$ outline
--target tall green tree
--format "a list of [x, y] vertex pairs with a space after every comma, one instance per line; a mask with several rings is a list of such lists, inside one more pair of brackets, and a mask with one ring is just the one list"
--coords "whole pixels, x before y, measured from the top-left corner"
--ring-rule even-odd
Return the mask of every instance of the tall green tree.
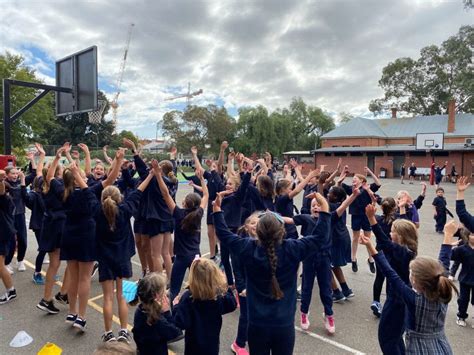
[[400, 58], [388, 64], [383, 70], [379, 85], [385, 92], [384, 97], [370, 101], [369, 110], [377, 114], [381, 113], [386, 107], [393, 105], [408, 113], [415, 115], [431, 115], [447, 113], [448, 101], [452, 98], [456, 100], [456, 111], [474, 113], [474, 75], [473, 64], [474, 26], [462, 26], [457, 34], [444, 41], [439, 47], [435, 45], [427, 46], [420, 51], [420, 56], [417, 60], [410, 58]]
[[[42, 135], [46, 133], [49, 127], [53, 122], [55, 118], [54, 109], [54, 95], [49, 93], [14, 122], [12, 126], [12, 146], [15, 148], [23, 148], [33, 141], [37, 140], [41, 140]], [[4, 79], [13, 79], [38, 83], [43, 83], [36, 75], [35, 71], [27, 67], [24, 63], [24, 58], [19, 55], [14, 55], [7, 52], [4, 54], [0, 54], [0, 82]], [[37, 95], [37, 90], [21, 87], [13, 86], [11, 89], [11, 115], [16, 112]], [[0, 114], [1, 118], [0, 125], [0, 147], [3, 151], [4, 138], [3, 123], [3, 88], [0, 84]], [[51, 143], [46, 140], [41, 142], [45, 144]]]

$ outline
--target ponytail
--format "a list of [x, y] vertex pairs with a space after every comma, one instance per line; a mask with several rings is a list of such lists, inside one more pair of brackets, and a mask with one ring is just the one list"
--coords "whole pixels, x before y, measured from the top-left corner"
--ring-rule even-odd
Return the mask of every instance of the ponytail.
[[173, 170], [173, 164], [168, 160], [164, 160], [159, 163], [162, 169], [163, 174], [174, 184], [177, 184], [178, 182]]
[[383, 220], [386, 225], [388, 225], [392, 224], [395, 219], [396, 213], [396, 208], [397, 206], [394, 198], [390, 197], [387, 197], [382, 200], [381, 209], [382, 207], [383, 216]]
[[72, 193], [74, 189], [74, 176], [72, 172], [69, 168], [66, 168], [63, 173], [64, 191], [63, 198], [63, 202], [65, 202]]
[[112, 232], [115, 231], [116, 225], [116, 217], [119, 211], [118, 209], [118, 205], [121, 201], [121, 196], [120, 192], [118, 188], [112, 185], [105, 188], [102, 193], [101, 197], [102, 209], [105, 216], [109, 225], [109, 227]]
[[266, 251], [270, 262], [271, 270], [271, 289], [272, 297], [277, 300], [278, 300], [282, 299], [284, 295], [282, 291], [281, 290], [279, 283], [276, 276], [276, 271], [278, 262], [278, 258], [276, 255], [275, 250], [275, 246], [272, 242], [266, 246]]
[[154, 273], [150, 273], [138, 282], [137, 289], [137, 296], [128, 304], [135, 305], [140, 301], [143, 310], [147, 315], [147, 324], [152, 325], [158, 321], [161, 316], [162, 305], [161, 302], [156, 299], [158, 295], [163, 295], [166, 285], [166, 281], [162, 274]]

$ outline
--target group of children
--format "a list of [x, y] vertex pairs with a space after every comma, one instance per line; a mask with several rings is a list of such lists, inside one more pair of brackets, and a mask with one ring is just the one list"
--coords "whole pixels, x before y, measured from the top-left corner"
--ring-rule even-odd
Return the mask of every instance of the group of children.
[[[101, 339], [106, 343], [135, 341], [139, 354], [167, 354], [167, 344], [185, 338], [185, 354], [218, 354], [222, 315], [240, 309], [238, 329], [230, 350], [239, 355], [250, 354], [292, 354], [295, 341], [294, 317], [298, 298], [300, 303], [300, 325], [303, 330], [310, 329], [309, 312], [315, 276], [318, 283], [325, 328], [330, 335], [336, 333], [333, 304], [355, 296], [344, 276], [343, 267], [350, 262], [354, 273], [358, 271], [357, 250], [359, 243], [367, 247], [369, 271], [376, 273], [371, 310], [379, 318], [379, 341], [383, 353], [424, 352], [451, 353], [444, 331], [447, 304], [457, 290], [446, 271], [452, 258], [461, 267], [457, 325], [466, 326], [468, 304], [474, 285], [474, 218], [465, 210], [464, 192], [469, 185], [465, 177], [458, 179], [456, 212], [464, 226], [459, 227], [452, 221], [446, 224], [446, 202], [439, 188], [433, 205], [436, 210], [436, 231], [445, 234], [439, 260], [418, 256], [419, 211], [425, 195], [426, 185], [417, 199], [413, 200], [407, 191], [400, 191], [395, 198], [378, 196], [381, 180], [367, 167], [363, 174], [354, 174], [350, 185], [343, 183], [351, 171], [340, 161], [332, 173], [319, 168], [303, 176], [299, 165], [293, 159], [284, 166], [282, 178], [277, 178], [269, 152], [255, 161], [232, 151], [224, 159], [229, 144], [222, 142], [218, 160], [206, 160], [207, 170], [202, 166], [195, 146], [191, 150], [196, 174], [189, 178], [194, 191], [177, 202], [176, 148], [172, 149], [169, 160], [145, 162], [132, 141], [125, 139], [122, 144], [133, 154], [133, 161], [125, 160], [125, 149], [118, 149], [114, 159], [106, 158], [109, 168], [99, 161], [93, 168], [87, 145], [78, 145], [83, 154], [84, 172], [81, 167], [80, 154], [67, 143], [57, 151], [55, 158], [46, 166], [44, 149], [36, 143], [37, 159], [30, 153], [28, 175], [13, 166], [0, 172], [0, 275], [8, 291], [0, 299], [2, 305], [18, 297], [12, 281], [10, 264], [17, 244], [18, 271], [24, 271], [23, 260], [26, 250], [25, 206], [31, 210], [30, 227], [35, 233], [39, 245], [33, 281], [44, 286], [44, 293], [36, 308], [51, 314], [60, 313], [54, 301], [69, 305], [66, 323], [84, 332], [86, 328], [86, 311], [92, 275], [97, 264], [104, 297], [104, 332]], [[123, 280], [132, 277], [131, 259], [136, 251], [139, 257], [142, 271], [133, 304], [137, 304], [132, 335], [127, 330], [128, 306], [122, 294]], [[201, 224], [206, 213], [210, 258], [201, 257]], [[60, 292], [53, 296], [53, 290], [61, 260], [67, 262]], [[117, 300], [120, 328], [116, 337], [112, 330], [114, 294]], [[380, 295], [385, 277], [387, 281], [387, 298], [382, 309]], [[294, 205], [294, 198], [304, 192], [301, 214]], [[50, 259], [44, 280], [40, 272], [46, 253]], [[464, 244], [453, 248], [455, 235], [465, 235]], [[352, 239], [346, 224], [347, 207], [351, 216]], [[64, 154], [69, 163], [65, 168], [59, 163]], [[182, 291], [184, 278], [189, 269], [186, 289]], [[376, 204], [381, 205], [382, 215], [376, 215]], [[301, 265], [301, 292], [297, 287]], [[376, 238], [376, 247], [371, 242], [372, 232]], [[367, 175], [375, 181], [369, 185]]]

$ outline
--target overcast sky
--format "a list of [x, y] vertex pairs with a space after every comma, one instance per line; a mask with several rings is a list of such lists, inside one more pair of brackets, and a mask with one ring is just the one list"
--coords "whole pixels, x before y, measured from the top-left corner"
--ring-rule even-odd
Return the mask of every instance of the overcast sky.
[[123, 0], [71, 1], [53, 0], [0, 0], [0, 54], [6, 50], [24, 55], [28, 64], [35, 67], [39, 76], [49, 83], [54, 83], [54, 60], [95, 44], [99, 52], [99, 86], [112, 99], [129, 24], [135, 23], [119, 104], [119, 129], [130, 129], [142, 137], [155, 137], [155, 124], [169, 109], [185, 107], [183, 101], [170, 102], [163, 99], [187, 90], [187, 83], [191, 81], [192, 91], [202, 88], [205, 92], [192, 102], [196, 104], [215, 103], [226, 107], [232, 115], [237, 115], [237, 107], [262, 104], [272, 109], [287, 106], [293, 97], [300, 96], [307, 102], [333, 113], [344, 111], [357, 115], [366, 115], [369, 101], [382, 95], [378, 82], [383, 67], [391, 61], [404, 56], [417, 57], [421, 48], [427, 45], [440, 43], [457, 32], [461, 25], [474, 23], [474, 11], [465, 11], [461, 0], [443, 1], [415, 0], [339, 0], [309, 1], [287, 0], [250, 1], [196, 0], [181, 1]]

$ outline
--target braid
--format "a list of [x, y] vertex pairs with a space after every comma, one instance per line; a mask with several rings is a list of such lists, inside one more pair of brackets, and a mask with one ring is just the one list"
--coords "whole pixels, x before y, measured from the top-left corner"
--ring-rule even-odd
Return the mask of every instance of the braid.
[[277, 300], [280, 300], [284, 295], [280, 288], [276, 275], [276, 271], [278, 262], [278, 258], [275, 252], [275, 246], [273, 242], [271, 242], [265, 245], [264, 244], [269, 259], [271, 270], [271, 289], [272, 297]]

